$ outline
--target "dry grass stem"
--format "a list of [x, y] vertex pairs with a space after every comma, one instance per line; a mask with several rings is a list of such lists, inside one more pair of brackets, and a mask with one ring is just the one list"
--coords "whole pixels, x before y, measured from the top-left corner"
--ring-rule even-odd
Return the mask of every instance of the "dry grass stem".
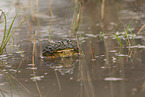
[[23, 10], [26, 17], [29, 28], [32, 33], [32, 28], [30, 23], [29, 18], [25, 10], [24, 6], [23, 5]]
[[57, 80], [59, 89], [61, 92], [61, 86], [58, 75], [57, 76], [57, 71], [55, 69], [55, 73]]
[[32, 19], [33, 23], [35, 21], [34, 14], [33, 1], [34, 0], [30, 0], [30, 5], [31, 11]]
[[89, 4], [90, 0], [89, 0], [85, 3], [84, 7], [85, 7]]
[[124, 27], [124, 29], [126, 33], [127, 39], [130, 47], [131, 44], [129, 39], [128, 36], [126, 29]]
[[91, 45], [90, 52], [91, 50], [92, 59], [95, 59], [94, 55], [94, 51], [93, 44], [91, 41]]
[[[131, 58], [133, 50], [129, 51], [131, 52], [128, 52], [129, 57], [132, 63], [134, 64], [133, 60]], [[129, 55], [129, 53], [130, 53], [130, 54]]]
[[77, 19], [75, 25], [75, 30], [77, 30], [80, 19], [81, 11], [81, 4], [80, 7], [79, 11], [77, 15]]
[[49, 40], [51, 43], [51, 24], [52, 12], [52, 0], [51, 0], [50, 11], [50, 18], [49, 31]]
[[75, 0], [75, 5], [74, 12], [71, 25], [70, 29], [69, 33], [70, 32], [71, 35], [72, 30], [75, 31], [77, 30], [79, 21], [80, 21], [81, 9], [81, 3], [80, 5], [78, 0]]
[[25, 86], [12, 75], [10, 74], [11, 77], [18, 83], [23, 87], [21, 88], [23, 88], [29, 93], [31, 93]]
[[[33, 47], [32, 59], [33, 69], [33, 73], [34, 77], [36, 77], [35, 72], [34, 66], [35, 64], [35, 52], [36, 42], [37, 30], [35, 32], [34, 44]], [[36, 80], [34, 80], [38, 91], [40, 96], [41, 97], [42, 97], [38, 84]]]
[[[91, 80], [91, 77], [87, 66], [86, 63], [83, 62], [84, 64], [82, 65], [82, 64], [80, 64], [80, 68], [81, 69], [80, 72], [81, 72], [81, 79], [82, 79], [82, 83], [83, 83], [84, 90], [86, 97], [95, 97], [95, 93], [94, 93], [94, 87], [93, 87], [92, 80]], [[84, 61], [84, 60], [83, 60]], [[82, 62], [81, 63], [82, 63]]]
[[104, 17], [104, 12], [105, 4], [105, 0], [102, 0], [101, 11], [101, 24], [103, 27]]
[[143, 24], [143, 25], [139, 30], [137, 33], [138, 35], [141, 31], [145, 26], [145, 24]]
[[37, 21], [37, 24], [39, 29], [40, 29], [40, 25], [39, 16], [39, 2], [40, 1], [36, 0], [37, 12], [37, 19], [36, 17]]

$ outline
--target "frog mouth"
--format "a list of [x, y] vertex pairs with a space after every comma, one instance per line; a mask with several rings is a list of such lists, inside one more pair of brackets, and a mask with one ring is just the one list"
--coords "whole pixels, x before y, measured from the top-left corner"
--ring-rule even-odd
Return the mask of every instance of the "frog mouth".
[[63, 52], [67, 52], [71, 51], [70, 52], [75, 50], [73, 49], [64, 49], [62, 50], [57, 50], [53, 52], [59, 52], [57, 53], [61, 52], [59, 53]]

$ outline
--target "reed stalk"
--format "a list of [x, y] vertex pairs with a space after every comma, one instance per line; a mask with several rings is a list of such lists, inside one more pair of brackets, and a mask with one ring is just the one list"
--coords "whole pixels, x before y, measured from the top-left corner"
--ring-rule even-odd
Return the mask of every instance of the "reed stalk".
[[[35, 63], [35, 54], [36, 42], [37, 30], [35, 32], [34, 44], [33, 47], [32, 59], [33, 69], [33, 74], [35, 78], [36, 76], [34, 67]], [[34, 79], [38, 92], [40, 97], [42, 97], [38, 84], [36, 80], [37, 79]]]
[[30, 0], [30, 5], [32, 18], [32, 21], [35, 22], [34, 14], [33, 1], [34, 0]]
[[30, 32], [32, 32], [32, 28], [30, 23], [29, 18], [24, 7], [23, 8], [23, 9], [25, 16], [27, 20], [28, 26], [30, 30]]
[[36, 18], [37, 20], [37, 24], [39, 29], [40, 29], [40, 25], [39, 16], [39, 4], [38, 0], [36, 0], [37, 12], [37, 18]]
[[49, 42], [51, 42], [51, 24], [52, 12], [52, 0], [51, 0], [50, 4], [51, 2], [50, 9], [50, 22], [48, 31], [49, 33]]
[[105, 4], [105, 0], [102, 0], [101, 11], [101, 26], [103, 27], [104, 18], [104, 14]]
[[145, 24], [143, 24], [143, 26], [139, 29], [140, 30], [136, 33], [139, 34], [143, 28], [145, 28]]

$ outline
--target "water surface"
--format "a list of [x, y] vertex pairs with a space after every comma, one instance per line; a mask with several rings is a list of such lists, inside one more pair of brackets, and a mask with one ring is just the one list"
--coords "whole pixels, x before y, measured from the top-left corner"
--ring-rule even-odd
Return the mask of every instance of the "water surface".
[[[144, 97], [145, 93], [145, 77], [144, 79], [145, 72], [144, 57], [145, 59], [144, 35], [145, 29], [141, 30], [140, 35], [136, 34], [145, 22], [145, 17], [144, 8], [145, 3], [144, 0], [131, 0], [113, 1], [115, 0], [106, 1], [105, 5], [104, 22], [101, 22], [101, 2], [97, 1], [90, 1], [89, 4], [82, 8], [82, 15], [81, 20], [82, 22], [80, 31], [76, 31], [76, 34], [70, 33], [69, 32], [72, 21], [73, 15], [74, 2], [70, 2], [70, 0], [53, 0], [52, 5], [51, 30], [52, 42], [53, 42], [65, 39], [72, 39], [75, 43], [78, 38], [80, 48], [84, 54], [75, 58], [74, 57], [66, 59], [60, 60], [45, 60], [41, 58], [42, 51], [49, 42], [49, 34], [48, 29], [50, 29], [50, 1], [44, 0], [39, 1], [39, 13], [37, 13], [37, 9], [35, 1], [33, 2], [34, 6], [34, 13], [35, 21], [32, 20], [31, 15], [30, 1], [28, 0], [17, 2], [5, 0], [0, 4], [3, 10], [6, 12], [10, 10], [11, 15], [7, 14], [10, 19], [9, 19], [8, 25], [14, 15], [20, 10], [17, 18], [13, 27], [15, 27], [20, 21], [26, 15], [22, 7], [24, 7], [30, 22], [32, 29], [32, 33], [30, 30], [27, 21], [22, 24], [17, 30], [14, 35], [14, 46], [8, 45], [7, 50], [3, 55], [0, 55], [1, 68], [0, 77], [0, 82], [1, 96], [5, 95], [7, 97], [11, 96], [18, 97], [39, 97], [41, 93], [42, 97]], [[35, 37], [35, 32], [37, 32], [35, 53], [34, 57], [32, 56]], [[116, 34], [123, 45], [122, 49], [119, 42], [116, 38]], [[38, 28], [37, 23], [37, 17], [39, 18], [40, 24], [40, 29]], [[126, 37], [125, 29], [127, 28], [127, 26], [129, 31]], [[3, 29], [4, 24], [1, 24], [0, 30], [4, 30]], [[17, 50], [18, 48], [23, 54], [23, 55]], [[0, 39], [3, 39], [1, 34]], [[128, 27], [129, 23], [131, 27]]]

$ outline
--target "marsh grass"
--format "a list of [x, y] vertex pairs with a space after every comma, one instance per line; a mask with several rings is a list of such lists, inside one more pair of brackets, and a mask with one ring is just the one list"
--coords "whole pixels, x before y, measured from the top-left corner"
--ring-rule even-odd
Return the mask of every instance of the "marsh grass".
[[[75, 35], [75, 31], [79, 30], [80, 33], [80, 31], [81, 25], [80, 27], [81, 23], [81, 18], [83, 11], [82, 13], [82, 8], [87, 6], [87, 4], [91, 1], [89, 0], [75, 0], [74, 12], [71, 25], [70, 28], [70, 34], [72, 34], [72, 31]], [[80, 35], [81, 37], [81, 34]]]
[[51, 33], [50, 28], [48, 28], [49, 38], [49, 42], [51, 42]]
[[101, 42], [104, 38], [104, 34], [105, 36], [104, 32], [101, 31], [99, 34]]
[[35, 22], [34, 14], [33, 1], [34, 0], [30, 0], [30, 4], [31, 12], [32, 22]]
[[5, 95], [4, 91], [0, 89], [0, 92], [1, 96], [5, 97]]
[[12, 38], [14, 33], [19, 26], [23, 23], [23, 18], [22, 20], [16, 28], [12, 31], [12, 28], [15, 20], [17, 16], [17, 14], [16, 14], [11, 23], [8, 29], [7, 28], [7, 20], [6, 15], [0, 8], [0, 10], [2, 13], [4, 17], [4, 24], [5, 22], [4, 26], [5, 24], [4, 28], [4, 32], [2, 41], [0, 47], [0, 56], [2, 54], [5, 49], [7, 44], [10, 40], [10, 38]]
[[[13, 78], [11, 78], [11, 74], [5, 69], [5, 62], [3, 62], [1, 61], [0, 65], [1, 64], [1, 67], [0, 68], [3, 71], [1, 73], [4, 75], [4, 74], [9, 85], [10, 91], [7, 90], [7, 91], [4, 91], [4, 90], [0, 89], [1, 92], [3, 96], [3, 97], [5, 97], [5, 94], [10, 94], [11, 95], [11, 97], [13, 96], [13, 92], [14, 91], [13, 88], [14, 88], [18, 95], [19, 95], [19, 97], [21, 97], [20, 93], [19, 93], [18, 89], [16, 88], [15, 83], [14, 83]], [[8, 91], [8, 92], [7, 91]]]
[[145, 24], [143, 24], [143, 26], [139, 29], [140, 30], [136, 33], [139, 34], [143, 28], [145, 28]]
[[[14, 89], [19, 96], [20, 97], [22, 97], [20, 93], [18, 88], [16, 86], [17, 83], [21, 88], [29, 93], [31, 93], [24, 85], [17, 80], [14, 76], [9, 73], [4, 73], [5, 76], [9, 84], [10, 90], [11, 91], [6, 90], [8, 91], [3, 91], [3, 94], [5, 95], [6, 94], [10, 94], [11, 96], [12, 97], [13, 97], [14, 91]], [[2, 96], [4, 97], [6, 96], [4, 96]]]
[[122, 36], [124, 39], [128, 47], [129, 46], [131, 45], [129, 37], [129, 35], [130, 33], [132, 37], [131, 37], [134, 41], [135, 38], [133, 32], [132, 34], [132, 30], [131, 32], [130, 29], [131, 21], [125, 29], [124, 27], [125, 34], [117, 35], [115, 32], [118, 26], [114, 29], [114, 36], [118, 41], [121, 47], [122, 48], [123, 48], [123, 44], [121, 40], [123, 39], [119, 39], [121, 38], [118, 36]]
[[[10, 38], [11, 40], [11, 37], [14, 44], [14, 39], [13, 35], [16, 30], [24, 21], [23, 18], [18, 25], [18, 27], [17, 25], [13, 31], [12, 28], [16, 19], [18, 15], [18, 14], [15, 15], [9, 27], [7, 27], [7, 18], [5, 12], [0, 9], [0, 10], [2, 13], [4, 17], [4, 21], [0, 23], [4, 23], [4, 27], [3, 38], [0, 45], [0, 55], [3, 54], [4, 50], [6, 50], [6, 47], [9, 42], [10, 45]], [[13, 96], [13, 87], [19, 96], [20, 97], [21, 97], [21, 96], [18, 90], [15, 85], [14, 80], [11, 76], [11, 74], [9, 73], [2, 72], [2, 74], [4, 74], [9, 84], [10, 90], [10, 95]], [[4, 63], [1, 61], [0, 65], [2, 65], [2, 67], [0, 67], [1, 70], [5, 70], [4, 66], [5, 68], [5, 63]], [[6, 96], [4, 95], [8, 93], [6, 92], [1, 89], [0, 88], [1, 93], [3, 96], [4, 97]], [[17, 48], [15, 48], [20, 52], [22, 52]], [[23, 56], [23, 54], [21, 53], [20, 54]]]
[[22, 8], [24, 12], [27, 22], [30, 32], [32, 32], [32, 27], [30, 23], [29, 18], [26, 12], [26, 10], [23, 5], [23, 8]]
[[[130, 23], [125, 30], [125, 27], [124, 29], [126, 33], [125, 35], [125, 39], [127, 39], [126, 42], [129, 47], [131, 45], [128, 35], [130, 27]], [[131, 30], [130, 32], [132, 33]]]
[[114, 37], [118, 40], [118, 41], [121, 47], [122, 48], [123, 48], [123, 44], [122, 44], [121, 40], [117, 34], [116, 33]]
[[101, 26], [103, 27], [104, 18], [104, 14], [106, 13], [104, 13], [105, 5], [105, 0], [102, 0], [101, 11]]
[[51, 0], [50, 4], [51, 2], [50, 9], [50, 14], [49, 12], [50, 16], [50, 19], [48, 31], [49, 35], [49, 42], [51, 42], [51, 26], [52, 22], [51, 24], [52, 12], [52, 0]]
[[79, 28], [80, 30], [80, 25], [81, 21], [80, 23], [81, 11], [81, 6], [82, 8], [81, 3], [81, 1], [77, 0], [75, 0], [75, 4], [73, 17], [72, 22], [70, 28], [70, 34], [72, 34], [72, 31], [75, 35], [75, 31]]
[[7, 32], [7, 21], [5, 13], [1, 10], [0, 10], [4, 16], [5, 22], [4, 33], [2, 42], [0, 48], [0, 56], [3, 52], [3, 51], [5, 48], [7, 44], [11, 37], [12, 37], [13, 33], [11, 33], [11, 30], [14, 22], [17, 16], [18, 15], [15, 16]]
[[[35, 68], [34, 66], [35, 64], [35, 53], [36, 43], [37, 31], [36, 29], [35, 33], [34, 42], [33, 49], [32, 58], [33, 70], [33, 74], [35, 78], [36, 76], [34, 67]], [[42, 97], [40, 90], [40, 89], [36, 80], [35, 81], [34, 79], [35, 83], [36, 86], [40, 97]]]
[[[21, 95], [18, 88], [16, 87], [18, 86], [22, 89], [28, 93], [33, 93], [30, 91], [20, 82], [11, 74], [11, 72], [6, 69], [5, 68], [5, 62], [1, 61], [0, 62], [0, 68], [1, 72], [0, 73], [3, 73], [1, 74], [5, 75], [5, 77], [9, 85], [9, 90], [0, 89], [0, 94], [4, 96], [1, 97], [8, 97], [5, 95], [10, 95], [12, 97], [17, 94], [14, 93], [17, 93], [19, 97], [21, 97]], [[18, 64], [21, 65], [21, 64], [22, 63]], [[16, 71], [15, 73], [17, 73]]]
[[6, 97], [6, 93], [8, 93], [8, 91], [3, 89], [0, 89], [0, 95], [1, 93], [0, 97], [3, 96], [1, 97]]
[[39, 15], [40, 17], [39, 12], [39, 0], [36, 0], [37, 13], [37, 23], [39, 30], [40, 28], [40, 24]]

